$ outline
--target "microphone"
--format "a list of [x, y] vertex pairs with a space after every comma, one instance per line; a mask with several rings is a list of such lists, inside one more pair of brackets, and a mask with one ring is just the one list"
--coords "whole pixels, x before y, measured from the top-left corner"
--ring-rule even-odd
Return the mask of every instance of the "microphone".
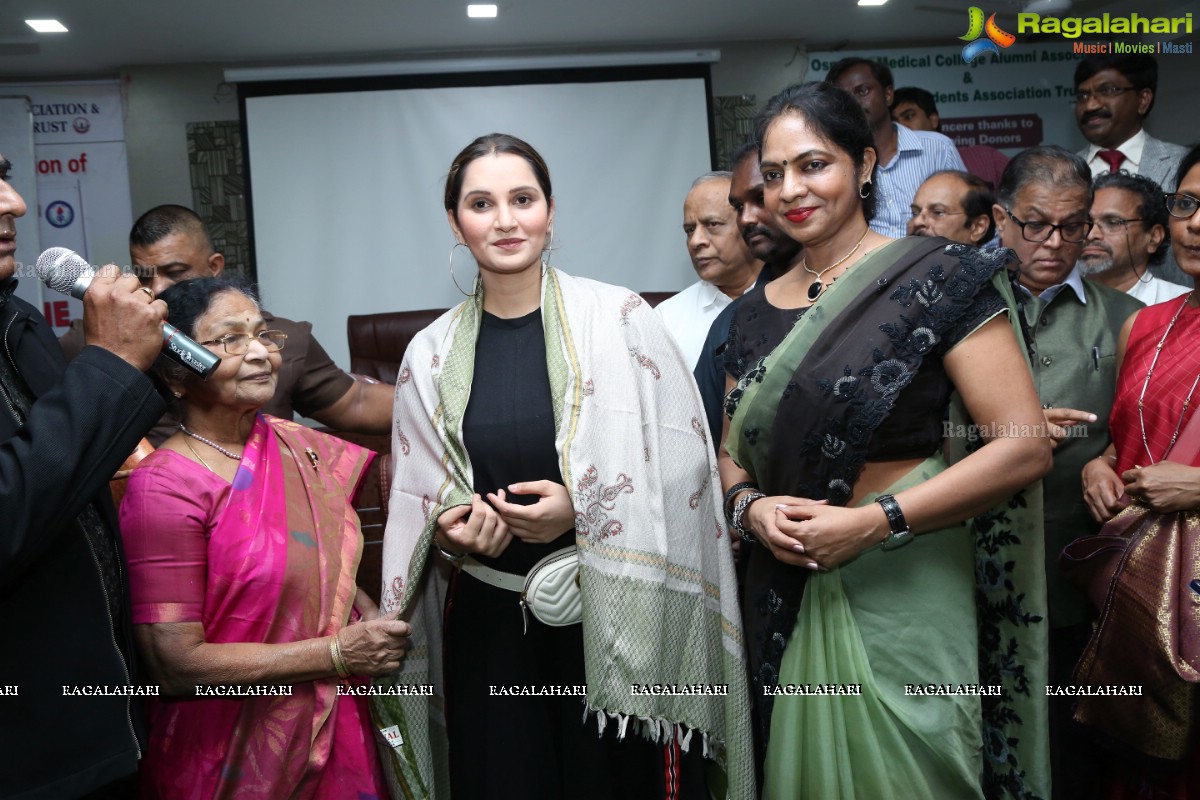
[[[56, 291], [81, 299], [89, 288], [94, 276], [94, 268], [80, 256], [67, 248], [55, 247], [44, 251], [38, 259], [35, 268], [38, 276], [46, 286]], [[207, 379], [220, 363], [220, 358], [169, 323], [163, 322], [164, 355], [203, 379]]]

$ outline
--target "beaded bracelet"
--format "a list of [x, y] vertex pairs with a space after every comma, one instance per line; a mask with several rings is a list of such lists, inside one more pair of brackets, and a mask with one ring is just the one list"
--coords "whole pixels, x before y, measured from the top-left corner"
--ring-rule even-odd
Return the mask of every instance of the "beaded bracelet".
[[740, 539], [749, 543], [755, 543], [758, 539], [743, 525], [745, 512], [754, 501], [764, 498], [766, 495], [759, 491], [753, 490], [748, 492], [738, 499], [732, 512], [730, 522], [732, 527], [738, 534]]
[[736, 483], [724, 494], [723, 506], [724, 514], [727, 521], [732, 523], [732, 515], [735, 496], [739, 493], [748, 489], [753, 490], [759, 490], [757, 484], [748, 481]]

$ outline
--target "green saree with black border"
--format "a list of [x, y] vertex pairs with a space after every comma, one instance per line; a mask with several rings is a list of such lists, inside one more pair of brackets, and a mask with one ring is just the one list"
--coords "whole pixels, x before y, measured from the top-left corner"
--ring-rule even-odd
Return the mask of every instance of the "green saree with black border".
[[[876, 546], [836, 569], [815, 573], [780, 563], [763, 547], [751, 548], [742, 605], [756, 707], [755, 730], [767, 798], [887, 798], [1050, 797], [1045, 701], [1046, 631], [1040, 484], [1035, 484], [988, 511], [953, 527], [923, 534], [905, 548], [885, 552]], [[962, 327], [982, 325], [976, 298], [991, 295], [992, 315], [1014, 305], [1005, 269], [1013, 254], [1006, 250], [986, 252], [940, 239], [907, 238], [879, 247], [853, 266], [807, 310], [773, 351], [745, 367], [726, 404], [732, 418], [725, 447], [766, 493], [849, 503], [873, 441], [889, 435], [888, 420], [901, 393]], [[885, 491], [894, 494], [929, 478], [983, 444], [978, 438], [954, 436]], [[927, 410], [939, 422], [971, 430], [961, 400], [953, 393], [947, 403]]]

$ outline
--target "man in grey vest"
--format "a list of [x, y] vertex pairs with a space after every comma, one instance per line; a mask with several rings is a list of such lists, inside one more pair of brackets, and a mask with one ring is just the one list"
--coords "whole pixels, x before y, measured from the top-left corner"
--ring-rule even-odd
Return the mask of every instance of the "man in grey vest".
[[[1057, 568], [1057, 557], [1068, 541], [1097, 531], [1083, 500], [1080, 475], [1084, 463], [1102, 453], [1109, 442], [1107, 423], [1115, 391], [1117, 338], [1124, 321], [1144, 304], [1123, 293], [1080, 277], [1076, 264], [1090, 229], [1091, 173], [1083, 158], [1057, 146], [1042, 146], [1023, 151], [1010, 161], [1003, 174], [993, 212], [1002, 245], [1015, 250], [1020, 262], [1014, 286], [1038, 392], [1050, 422], [1071, 425], [1055, 449], [1053, 470], [1043, 481], [1047, 584], [1051, 630], [1050, 679], [1052, 686], [1072, 685], [1072, 671], [1090, 633], [1090, 613], [1084, 593], [1067, 583]], [[1051, 753], [1056, 797], [1093, 797], [1087, 781], [1093, 778], [1095, 754], [1088, 752], [1087, 736], [1072, 728], [1070, 697], [1051, 697]]]

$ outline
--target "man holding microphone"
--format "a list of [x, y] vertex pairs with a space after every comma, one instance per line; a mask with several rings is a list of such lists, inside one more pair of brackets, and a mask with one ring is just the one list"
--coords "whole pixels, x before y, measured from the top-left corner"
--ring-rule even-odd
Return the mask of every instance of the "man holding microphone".
[[[15, 296], [16, 219], [26, 213], [25, 203], [7, 180], [11, 164], [0, 154], [0, 619], [5, 620], [5, 657], [0, 664], [0, 786], [5, 796], [26, 799], [119, 796], [121, 782], [135, 771], [140, 753], [141, 719], [133, 698], [112, 689], [136, 684], [124, 563], [107, 482], [166, 408], [146, 372], [162, 348], [162, 326], [167, 308], [134, 278], [110, 266], [98, 271], [83, 299], [87, 348], [68, 366], [48, 323], [36, 309]], [[75, 696], [71, 687], [90, 687], [87, 696]]]

